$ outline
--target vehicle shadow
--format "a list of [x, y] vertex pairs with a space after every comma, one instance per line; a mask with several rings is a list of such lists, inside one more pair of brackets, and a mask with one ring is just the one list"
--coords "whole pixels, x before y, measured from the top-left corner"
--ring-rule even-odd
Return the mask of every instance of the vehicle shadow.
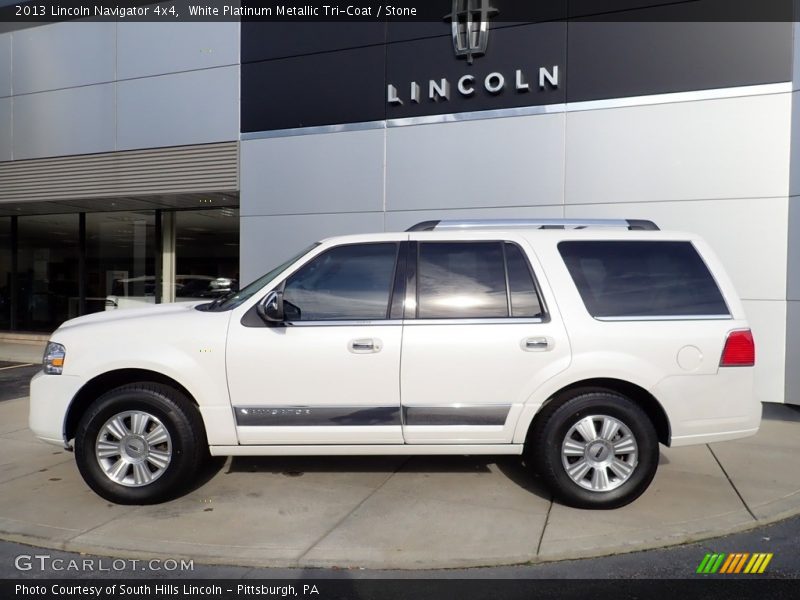
[[220, 473], [223, 469], [228, 458], [223, 456], [221, 457], [210, 457], [206, 459], [200, 468], [189, 486], [179, 492], [179, 497], [197, 490], [204, 486]]
[[279, 474], [289, 477], [299, 477], [306, 473], [384, 473], [388, 476], [394, 473], [412, 473], [416, 474], [479, 473], [490, 474], [493, 466], [513, 483], [529, 493], [549, 501], [551, 495], [539, 478], [532, 473], [518, 456], [330, 456], [282, 457], [233, 457], [225, 473], [266, 473]]

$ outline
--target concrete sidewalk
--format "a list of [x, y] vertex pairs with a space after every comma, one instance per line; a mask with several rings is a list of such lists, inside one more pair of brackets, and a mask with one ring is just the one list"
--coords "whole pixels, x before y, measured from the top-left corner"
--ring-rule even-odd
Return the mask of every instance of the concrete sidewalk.
[[0, 361], [41, 364], [45, 347], [47, 343], [46, 340], [13, 340], [0, 337]]
[[800, 412], [789, 406], [767, 405], [761, 432], [754, 438], [699, 447], [662, 450], [661, 467], [649, 491], [632, 505], [613, 511], [581, 511], [552, 503], [546, 490], [512, 457], [417, 457], [235, 458], [212, 463], [198, 488], [179, 499], [158, 506], [128, 507], [112, 505], [92, 493], [81, 480], [70, 453], [37, 442], [26, 428], [27, 400], [0, 402], [0, 538], [52, 548], [131, 558], [194, 558], [198, 563], [287, 567], [441, 568], [508, 564], [606, 555], [715, 537], [800, 513], [800, 469], [793, 465], [800, 452]]

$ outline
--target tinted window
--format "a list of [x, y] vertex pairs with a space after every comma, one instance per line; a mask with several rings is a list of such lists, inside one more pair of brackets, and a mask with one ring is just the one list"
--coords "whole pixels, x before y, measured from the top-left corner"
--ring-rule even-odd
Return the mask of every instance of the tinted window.
[[513, 317], [536, 317], [541, 316], [543, 312], [538, 294], [537, 294], [530, 268], [527, 261], [519, 247], [514, 244], [506, 243], [505, 248], [511, 307], [511, 313]]
[[499, 242], [470, 242], [466, 243], [420, 243], [417, 284], [418, 288], [418, 318], [487, 318], [508, 316], [508, 302], [506, 291], [502, 246]]
[[287, 320], [369, 320], [386, 318], [397, 250], [397, 243], [379, 243], [343, 246], [331, 249], [318, 256], [305, 265], [287, 280], [284, 290], [285, 309]]
[[596, 242], [571, 241], [559, 243], [558, 248], [589, 312], [596, 317], [697, 316], [728, 315], [729, 311], [713, 278], [692, 244], [688, 242], [604, 241]]

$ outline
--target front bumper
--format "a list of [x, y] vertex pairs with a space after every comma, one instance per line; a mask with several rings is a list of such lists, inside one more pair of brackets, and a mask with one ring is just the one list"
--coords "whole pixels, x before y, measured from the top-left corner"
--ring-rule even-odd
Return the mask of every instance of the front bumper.
[[83, 379], [74, 376], [64, 375], [49, 375], [39, 372], [32, 378], [30, 388], [29, 426], [37, 438], [48, 443], [67, 447], [69, 440], [65, 439], [65, 425], [67, 413], [73, 399], [83, 384]]

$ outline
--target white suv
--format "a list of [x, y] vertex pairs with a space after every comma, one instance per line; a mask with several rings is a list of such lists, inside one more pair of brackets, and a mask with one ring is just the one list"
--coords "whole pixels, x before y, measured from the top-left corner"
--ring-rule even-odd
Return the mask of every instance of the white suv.
[[217, 300], [95, 314], [67, 321], [51, 336], [42, 370], [31, 382], [30, 428], [43, 440], [74, 448], [78, 467], [89, 486], [104, 498], [120, 503], [152, 503], [174, 496], [193, 479], [205, 455], [521, 454], [561, 501], [577, 507], [614, 508], [633, 501], [647, 488], [657, 470], [660, 443], [671, 446], [708, 443], [754, 435], [760, 424], [761, 408], [753, 393], [754, 342], [738, 296], [715, 255], [697, 235], [661, 232], [650, 221], [551, 221], [447, 221], [422, 223], [405, 232], [337, 237], [317, 243], [240, 291]]

